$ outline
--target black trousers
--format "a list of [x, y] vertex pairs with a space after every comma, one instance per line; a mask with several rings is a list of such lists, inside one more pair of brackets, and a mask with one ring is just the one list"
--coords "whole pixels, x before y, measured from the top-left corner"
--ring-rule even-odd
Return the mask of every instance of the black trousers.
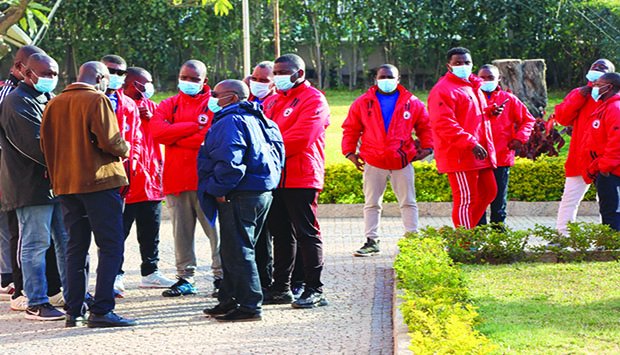
[[321, 275], [323, 268], [323, 255], [321, 234], [316, 214], [319, 191], [315, 189], [297, 189], [285, 188], [275, 190], [273, 194], [273, 201], [268, 218], [268, 226], [273, 236], [274, 250], [274, 278], [273, 289], [281, 292], [289, 290], [291, 285], [291, 277], [295, 264], [298, 245], [299, 253], [303, 260], [304, 281], [307, 287], [322, 291]]
[[[125, 242], [129, 235], [132, 226], [135, 220], [137, 236], [141, 258], [141, 276], [147, 276], [158, 270], [158, 266], [159, 256], [158, 252], [159, 240], [159, 235], [161, 220], [161, 201], [146, 201], [130, 204], [126, 204], [123, 214], [123, 221], [125, 237]], [[121, 265], [120, 274], [124, 273], [122, 269], [123, 258]]]

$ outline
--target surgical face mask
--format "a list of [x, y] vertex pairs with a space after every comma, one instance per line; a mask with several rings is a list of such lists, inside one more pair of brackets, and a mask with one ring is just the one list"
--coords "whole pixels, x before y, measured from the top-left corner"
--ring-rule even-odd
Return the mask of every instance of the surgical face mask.
[[589, 82], [593, 82], [599, 79], [604, 73], [599, 71], [591, 70], [587, 73], [586, 77]]
[[250, 81], [250, 90], [253, 96], [257, 97], [257, 98], [261, 99], [268, 95], [271, 90], [271, 83], [264, 83], [251, 80]]
[[397, 89], [398, 81], [399, 80], [395, 78], [393, 79], [381, 79], [377, 80], [377, 85], [380, 90], [385, 93], [391, 93]]
[[218, 105], [219, 99], [217, 98], [213, 98], [215, 97], [211, 96], [208, 101], [208, 108], [214, 113], [221, 111], [222, 107]]
[[296, 75], [294, 74], [290, 75], [275, 75], [274, 78], [274, 82], [277, 89], [281, 91], [287, 91], [291, 89], [294, 85], [294, 82], [291, 81], [293, 75]]
[[498, 81], [485, 81], [481, 84], [480, 88], [482, 91], [490, 93], [491, 92], [495, 91], [498, 85]]
[[601, 92], [601, 87], [593, 86], [591, 92], [591, 96], [596, 103], [599, 99], [600, 99], [602, 95], [606, 94], [608, 90], [606, 90], [603, 92]]
[[108, 88], [113, 90], [117, 90], [121, 88], [123, 85], [125, 81], [125, 76], [120, 76], [115, 74], [111, 74], [113, 75], [110, 75], [110, 82]]
[[49, 93], [53, 91], [56, 87], [58, 82], [58, 75], [53, 78], [41, 77], [37, 76], [33, 71], [33, 73], [38, 79], [37, 83], [33, 83], [34, 89], [42, 93]]
[[452, 73], [458, 77], [462, 79], [467, 80], [471, 74], [472, 72], [473, 65], [462, 65], [460, 66], [452, 66]]
[[195, 82], [179, 80], [178, 85], [179, 90], [188, 95], [193, 96], [197, 94], [201, 91], [203, 86], [202, 83], [195, 83]]
[[145, 87], [145, 91], [142, 93], [144, 98], [149, 99], [153, 96], [155, 91], [153, 83], [147, 83], [143, 86]]
[[95, 85], [95, 89], [105, 93], [107, 90], [109, 83], [110, 82], [106, 79], [102, 77], [99, 83]]

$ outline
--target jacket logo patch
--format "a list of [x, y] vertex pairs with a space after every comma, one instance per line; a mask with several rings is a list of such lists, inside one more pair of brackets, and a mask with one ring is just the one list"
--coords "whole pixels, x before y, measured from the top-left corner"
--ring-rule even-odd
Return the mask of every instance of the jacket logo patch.
[[592, 126], [594, 129], [598, 129], [600, 126], [600, 120], [597, 119], [592, 122]]
[[407, 120], [411, 118], [411, 113], [409, 111], [405, 111], [403, 115], [403, 117], [406, 121]]
[[284, 111], [283, 116], [286, 117], [290, 116], [293, 111], [293, 108], [288, 108]]
[[200, 114], [198, 117], [198, 123], [202, 125], [203, 125], [207, 124], [208, 120], [208, 116], [205, 114]]

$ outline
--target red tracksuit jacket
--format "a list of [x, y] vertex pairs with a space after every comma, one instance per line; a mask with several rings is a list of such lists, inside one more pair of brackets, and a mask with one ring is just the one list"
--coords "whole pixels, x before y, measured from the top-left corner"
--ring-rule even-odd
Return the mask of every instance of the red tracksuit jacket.
[[587, 165], [587, 171], [582, 171], [582, 175], [587, 182], [591, 182], [591, 180], [587, 175], [588, 171], [591, 175], [595, 175], [599, 172], [604, 173], [610, 173], [620, 177], [620, 94], [617, 94], [600, 103], [590, 118], [590, 126], [587, 127], [585, 133], [587, 142], [585, 142], [587, 156], [591, 159], [583, 160], [583, 165]]
[[[561, 125], [573, 127], [570, 145], [568, 155], [565, 164], [565, 173], [566, 177], [570, 177], [581, 176], [583, 171], [588, 168], [582, 157], [588, 152], [585, 149], [584, 132], [591, 126], [592, 114], [599, 104], [593, 100], [590, 95], [584, 96], [579, 93], [579, 87], [571, 91], [560, 104], [555, 107], [555, 120]], [[587, 86], [593, 86], [589, 82]]]
[[[196, 191], [198, 186], [197, 163], [198, 151], [211, 124], [213, 113], [209, 110], [207, 105], [210, 94], [210, 89], [206, 84], [203, 90], [199, 95], [190, 96], [180, 92], [176, 95], [161, 102], [155, 111], [150, 123], [151, 133], [156, 143], [165, 145], [165, 157], [163, 177], [164, 194], [177, 194], [187, 191]], [[201, 130], [199, 122], [202, 118], [207, 122]]]
[[515, 151], [508, 148], [509, 141], [516, 139], [522, 143], [526, 143], [528, 141], [536, 119], [530, 114], [526, 106], [514, 95], [498, 88], [490, 94], [483, 92], [488, 106], [495, 104], [500, 105], [506, 100], [508, 100], [504, 107], [504, 111], [498, 116], [491, 117], [491, 122], [493, 141], [496, 152], [497, 166], [504, 167], [514, 166], [515, 157]]
[[278, 91], [275, 95], [270, 96], [262, 103], [266, 116], [278, 124], [283, 137], [286, 157], [284, 169], [279, 186], [281, 188], [311, 188], [322, 190], [324, 182], [324, 174], [325, 158], [324, 154], [325, 142], [325, 130], [329, 124], [330, 113], [328, 104], [324, 95], [307, 81], [285, 92]]
[[[479, 88], [481, 80], [476, 75], [471, 75], [468, 82], [448, 72], [438, 81], [429, 94], [428, 104], [438, 172], [443, 173], [477, 170], [496, 166], [496, 159], [489, 114], [487, 114], [486, 100], [482, 92]], [[476, 144], [482, 145], [488, 151], [488, 157], [483, 160], [477, 160], [472, 151]]]
[[414, 131], [420, 141], [422, 148], [432, 148], [433, 144], [428, 115], [424, 104], [404, 87], [398, 84], [399, 95], [387, 133], [385, 128], [380, 105], [376, 93], [378, 88], [375, 84], [367, 92], [354, 101], [343, 124], [342, 154], [356, 153], [358, 142], [361, 137], [360, 155], [368, 164], [385, 170], [397, 170], [403, 168], [413, 160], [417, 153], [412, 135]]

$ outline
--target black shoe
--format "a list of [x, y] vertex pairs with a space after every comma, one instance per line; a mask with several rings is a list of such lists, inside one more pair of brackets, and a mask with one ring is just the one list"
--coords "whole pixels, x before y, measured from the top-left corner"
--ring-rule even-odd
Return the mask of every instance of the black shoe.
[[218, 321], [227, 322], [257, 321], [263, 320], [260, 313], [251, 313], [243, 311], [239, 309], [236, 309], [226, 314], [214, 318]]
[[120, 327], [134, 326], [138, 323], [132, 319], [126, 319], [122, 317], [115, 314], [115, 313], [111, 311], [106, 314], [102, 315], [95, 314], [91, 312], [86, 325], [90, 328]]
[[328, 305], [328, 303], [324, 296], [322, 292], [316, 290], [311, 288], [306, 288], [304, 292], [299, 299], [292, 303], [292, 307], [297, 308], [312, 308], [317, 307], [324, 306]]
[[215, 279], [213, 283], [214, 287], [213, 291], [211, 295], [213, 298], [217, 298], [219, 294], [220, 286], [221, 288], [222, 279]]
[[184, 279], [180, 278], [177, 282], [168, 289], [162, 292], [162, 296], [167, 297], [177, 297], [183, 295], [189, 295], [196, 294], [196, 289], [191, 283]]
[[266, 293], [264, 297], [263, 304], [267, 305], [268, 304], [291, 304], [294, 300], [293, 294], [291, 291], [287, 291], [281, 292], [271, 290]]
[[86, 325], [87, 323], [87, 319], [83, 316], [72, 316], [68, 314], [66, 314], [65, 319], [65, 326], [66, 328], [75, 327], [78, 325]]
[[203, 314], [204, 313], [209, 316], [224, 315], [237, 308], [236, 304], [232, 303], [225, 305], [220, 304], [222, 303], [218, 303], [217, 305], [211, 308], [207, 308], [203, 310]]

